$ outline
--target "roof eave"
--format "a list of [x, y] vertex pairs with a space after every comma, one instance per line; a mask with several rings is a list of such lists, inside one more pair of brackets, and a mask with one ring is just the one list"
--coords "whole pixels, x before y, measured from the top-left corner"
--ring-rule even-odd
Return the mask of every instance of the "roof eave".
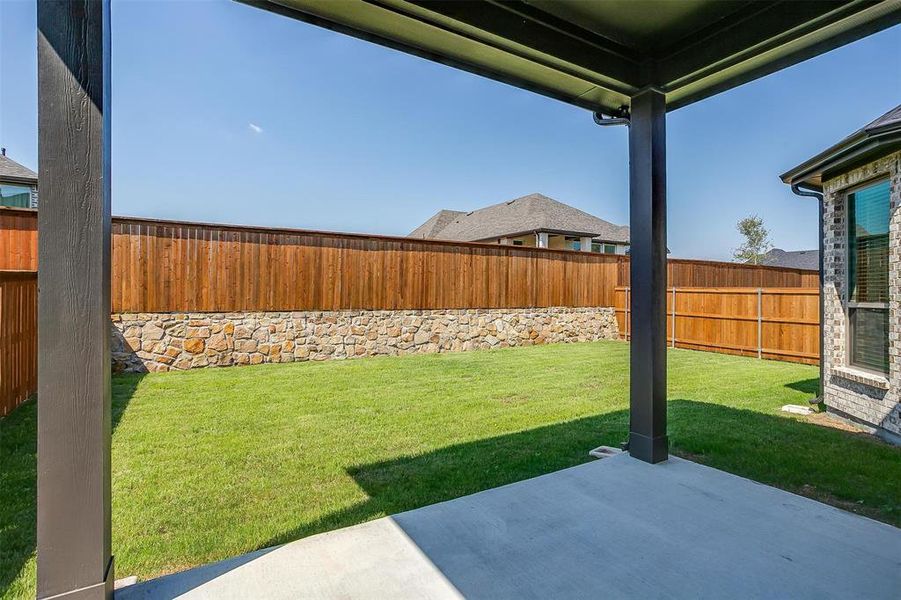
[[471, 241], [476, 242], [480, 242], [502, 238], [511, 238], [540, 233], [544, 233], [576, 237], [590, 237], [602, 242], [624, 244], [629, 244], [630, 240], [616, 239], [609, 239], [605, 238], [599, 233], [583, 232], [571, 230], [567, 230], [543, 228], [531, 229], [509, 233], [504, 233], [481, 238]]
[[856, 133], [837, 144], [781, 175], [780, 179], [786, 184], [806, 184], [821, 185], [821, 179], [824, 174], [879, 153], [892, 151], [896, 145], [901, 147], [901, 126], [895, 124], [891, 127], [873, 132], [860, 131]]
[[0, 182], [7, 183], [16, 184], [20, 184], [32, 186], [37, 186], [38, 180], [37, 178], [4, 175], [0, 175]]
[[561, 235], [573, 237], [590, 237], [594, 238], [600, 235], [600, 234], [596, 232], [578, 231], [574, 230], [556, 229], [544, 228], [538, 230], [538, 231], [556, 235]]

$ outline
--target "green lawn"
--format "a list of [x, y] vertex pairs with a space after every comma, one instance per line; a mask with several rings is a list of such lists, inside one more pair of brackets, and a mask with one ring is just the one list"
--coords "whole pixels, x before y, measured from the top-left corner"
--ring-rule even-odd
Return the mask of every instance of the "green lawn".
[[[582, 463], [588, 450], [600, 444], [618, 445], [627, 435], [628, 345], [617, 341], [450, 354], [201, 370], [114, 378], [113, 495], [113, 541], [118, 576], [150, 577], [489, 488]], [[669, 435], [675, 454], [844, 507], [896, 525], [901, 524], [901, 451], [859, 434], [822, 426], [779, 412], [781, 404], [806, 402], [815, 390], [817, 370], [813, 367], [698, 352], [670, 350]], [[35, 520], [35, 406], [32, 401], [0, 422], [0, 593], [5, 597], [33, 596]]]

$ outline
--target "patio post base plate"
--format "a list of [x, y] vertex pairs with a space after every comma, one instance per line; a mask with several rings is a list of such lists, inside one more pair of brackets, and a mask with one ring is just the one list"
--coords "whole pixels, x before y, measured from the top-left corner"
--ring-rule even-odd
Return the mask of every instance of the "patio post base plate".
[[640, 460], [654, 464], [668, 460], [668, 438], [666, 435], [654, 437], [650, 437], [634, 432], [630, 432], [628, 451], [631, 456]]

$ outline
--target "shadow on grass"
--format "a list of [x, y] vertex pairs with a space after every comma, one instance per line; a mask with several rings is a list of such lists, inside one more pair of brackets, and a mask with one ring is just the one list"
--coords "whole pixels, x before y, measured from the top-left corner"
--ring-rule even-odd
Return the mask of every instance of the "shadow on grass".
[[[0, 420], [0, 596], [4, 596], [13, 582], [34, 553], [36, 544], [36, 459], [37, 437], [37, 403], [33, 397]], [[113, 377], [111, 421], [114, 431], [144, 374]]]
[[[901, 480], [901, 451], [871, 437], [825, 427], [775, 413], [771, 415], [692, 400], [676, 399], [668, 403], [669, 431], [673, 454], [897, 525], [901, 524], [901, 495], [892, 482]], [[284, 532], [257, 547], [265, 548], [314, 534], [421, 507], [570, 467], [588, 461], [587, 451], [599, 445], [617, 445], [628, 436], [628, 410], [619, 411], [439, 449], [425, 454], [348, 467], [347, 471], [369, 496], [367, 500]]]
[[557, 424], [451, 446], [416, 456], [406, 456], [387, 461], [347, 467], [347, 471], [369, 496], [367, 500], [280, 534], [259, 546], [263, 548], [318, 533], [474, 493], [584, 463], [588, 460], [587, 451], [599, 445], [617, 445], [628, 436], [628, 411], [621, 410]]
[[815, 396], [819, 393], [819, 378], [813, 378], [798, 381], [786, 384], [785, 387], [797, 391]]

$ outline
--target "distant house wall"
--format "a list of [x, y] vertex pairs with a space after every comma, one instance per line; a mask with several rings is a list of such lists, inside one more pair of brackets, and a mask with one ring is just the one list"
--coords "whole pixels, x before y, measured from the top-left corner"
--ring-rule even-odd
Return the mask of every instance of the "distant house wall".
[[[580, 242], [580, 237], [551, 234], [547, 237], [549, 242], [548, 248], [556, 250], [582, 250], [576, 247]], [[537, 247], [537, 242], [535, 234], [529, 234], [515, 237], [503, 238], [495, 238], [490, 240], [486, 240], [486, 243], [492, 243], [521, 246], [526, 247]], [[595, 240], [592, 244], [594, 252], [621, 255], [627, 255], [628, 244], [599, 242]], [[612, 247], [613, 252], [607, 251]]]
[[517, 238], [506, 238], [509, 245], [514, 245], [526, 247], [537, 247], [537, 242], [536, 238], [534, 234], [528, 234], [528, 235], [516, 237]]
[[[615, 249], [614, 254], [621, 255], [625, 255], [628, 253], [629, 245], [627, 244], [614, 244]], [[607, 246], [610, 244], [601, 244]]]
[[571, 242], [567, 241], [565, 237], [561, 235], [550, 235], [548, 241], [548, 246], [550, 249], [565, 250], [573, 250]]
[[[824, 400], [828, 409], [873, 428], [896, 441], [901, 441], [901, 337], [901, 152], [896, 152], [863, 166], [824, 181], [824, 378]], [[889, 373], [883, 376], [851, 367], [848, 357], [848, 321], [847, 317], [848, 287], [848, 228], [847, 200], [849, 191], [859, 185], [888, 178], [890, 182], [889, 268]]]

